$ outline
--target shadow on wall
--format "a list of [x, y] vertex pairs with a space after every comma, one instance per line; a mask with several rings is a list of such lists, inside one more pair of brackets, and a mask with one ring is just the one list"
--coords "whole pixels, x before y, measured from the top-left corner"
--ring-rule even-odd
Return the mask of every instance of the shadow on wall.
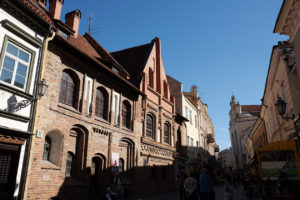
[[[94, 170], [88, 167], [80, 175], [76, 174], [70, 176], [65, 178], [64, 182], [60, 188], [57, 196], [51, 198], [54, 200], [76, 200], [99, 199], [105, 199], [105, 192], [107, 187], [111, 187], [112, 191], [117, 191], [117, 186], [116, 181], [118, 173], [118, 168], [111, 167], [100, 171]], [[173, 164], [168, 166], [155, 166], [135, 167], [128, 170], [122, 173], [123, 175], [124, 197], [142, 197], [147, 195], [168, 192], [174, 190], [175, 178], [173, 168]]]

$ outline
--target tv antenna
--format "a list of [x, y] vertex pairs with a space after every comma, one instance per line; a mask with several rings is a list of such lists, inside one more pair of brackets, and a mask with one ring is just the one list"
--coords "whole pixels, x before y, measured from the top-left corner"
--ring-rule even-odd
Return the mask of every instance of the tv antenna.
[[88, 17], [87, 17], [89, 21], [88, 32], [90, 34], [94, 34], [100, 32], [99, 28], [92, 28], [92, 25], [94, 22], [95, 17], [94, 17], [93, 13], [90, 13]]

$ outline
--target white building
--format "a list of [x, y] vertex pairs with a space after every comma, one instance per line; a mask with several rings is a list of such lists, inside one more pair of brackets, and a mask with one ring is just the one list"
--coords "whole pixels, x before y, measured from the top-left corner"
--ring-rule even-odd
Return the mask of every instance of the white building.
[[230, 117], [229, 127], [231, 142], [233, 153], [233, 170], [243, 170], [244, 168], [244, 164], [246, 164], [246, 155], [245, 142], [246, 140], [242, 138], [247, 134], [249, 135], [250, 130], [253, 125], [255, 122], [259, 114], [261, 106], [259, 105], [241, 105], [237, 102], [236, 104], [235, 97], [233, 96], [232, 95], [230, 104], [231, 108], [229, 113]]
[[0, 0], [0, 47], [1, 51], [0, 58], [0, 150], [0, 193], [6, 193], [10, 199], [20, 199], [23, 192], [22, 188], [25, 181], [25, 174], [31, 138], [33, 134], [32, 130], [34, 122], [35, 104], [37, 96], [37, 83], [39, 78], [40, 68], [45, 38], [49, 35], [51, 27], [51, 21], [49, 17], [39, 5], [36, 1], [26, 0]]

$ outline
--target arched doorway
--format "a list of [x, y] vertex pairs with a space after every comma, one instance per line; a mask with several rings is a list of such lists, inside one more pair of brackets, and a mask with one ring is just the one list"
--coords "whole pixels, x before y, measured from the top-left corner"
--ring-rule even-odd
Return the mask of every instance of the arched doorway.
[[119, 145], [121, 150], [119, 156], [120, 158], [119, 162], [121, 160], [123, 165], [122, 168], [122, 169], [124, 172], [130, 169], [134, 166], [134, 157], [135, 147], [134, 143], [131, 139], [125, 138], [121, 138]]
[[105, 169], [106, 169], [106, 159], [104, 155], [100, 154], [96, 154], [92, 159], [91, 167], [92, 183], [92, 187], [94, 188], [94, 192], [95, 190], [97, 196], [99, 196], [105, 192], [105, 187], [107, 184], [108, 183]]

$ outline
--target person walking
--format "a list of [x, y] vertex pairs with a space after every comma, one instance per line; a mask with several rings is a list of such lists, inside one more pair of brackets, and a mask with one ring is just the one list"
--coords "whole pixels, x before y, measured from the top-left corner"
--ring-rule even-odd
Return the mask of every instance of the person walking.
[[179, 186], [179, 198], [180, 200], [184, 200], [184, 184], [185, 180], [187, 177], [186, 173], [184, 172], [184, 168], [181, 168], [179, 173], [176, 178], [176, 181]]
[[199, 178], [200, 188], [200, 199], [203, 200], [209, 200], [214, 199], [214, 195], [213, 188], [212, 180], [211, 176], [207, 175], [208, 171], [205, 167], [202, 171], [202, 173]]
[[193, 176], [193, 174], [191, 171], [188, 173], [188, 177], [185, 179], [184, 183], [185, 199], [186, 200], [196, 200], [195, 189], [196, 191], [197, 185], [197, 178], [196, 180]]

